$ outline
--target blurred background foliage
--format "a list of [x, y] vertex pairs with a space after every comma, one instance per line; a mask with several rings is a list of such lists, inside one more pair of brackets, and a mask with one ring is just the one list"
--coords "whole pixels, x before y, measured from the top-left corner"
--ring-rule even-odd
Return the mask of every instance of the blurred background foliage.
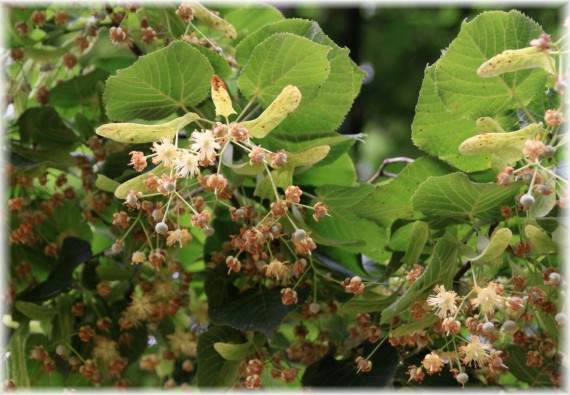
[[[562, 25], [563, 11], [562, 6], [551, 5], [518, 7], [515, 3], [493, 5], [489, 7], [482, 6], [409, 7], [384, 6], [380, 4], [369, 3], [350, 7], [325, 7], [321, 5], [298, 5], [293, 7], [277, 6], [286, 17], [312, 19], [318, 21], [325, 33], [335, 42], [350, 49], [352, 59], [370, 74], [364, 82], [361, 92], [340, 131], [345, 134], [366, 133], [365, 144], [356, 144], [353, 149], [353, 156], [361, 180], [366, 180], [372, 175], [384, 159], [397, 156], [417, 157], [423, 154], [411, 142], [411, 126], [425, 67], [437, 61], [442, 52], [458, 34], [462, 21], [466, 18], [470, 20], [483, 11], [517, 9], [536, 21], [553, 37], [560, 37], [555, 28]], [[392, 164], [389, 169], [397, 172], [404, 164]]]

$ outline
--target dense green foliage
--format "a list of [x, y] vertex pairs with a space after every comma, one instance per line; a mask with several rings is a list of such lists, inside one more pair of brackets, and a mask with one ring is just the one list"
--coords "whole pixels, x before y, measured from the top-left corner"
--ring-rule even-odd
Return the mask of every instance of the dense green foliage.
[[174, 8], [110, 7], [92, 10], [59, 6], [10, 8], [9, 114], [7, 148], [10, 152], [10, 295], [5, 324], [10, 329], [7, 388], [116, 386], [121, 387], [344, 387], [457, 386], [560, 387], [559, 331], [566, 323], [560, 255], [565, 229], [559, 217], [567, 199], [562, 157], [565, 83], [560, 58], [565, 42], [545, 34], [541, 26], [518, 11], [487, 11], [462, 23], [456, 37], [436, 62], [426, 67], [411, 126], [411, 141], [424, 153], [416, 158], [389, 158], [384, 163], [406, 163], [398, 175], [386, 172], [384, 164], [367, 182], [360, 182], [349, 152], [363, 136], [337, 133], [360, 91], [366, 73], [312, 20], [285, 17], [273, 6], [226, 7], [216, 14], [195, 2]]

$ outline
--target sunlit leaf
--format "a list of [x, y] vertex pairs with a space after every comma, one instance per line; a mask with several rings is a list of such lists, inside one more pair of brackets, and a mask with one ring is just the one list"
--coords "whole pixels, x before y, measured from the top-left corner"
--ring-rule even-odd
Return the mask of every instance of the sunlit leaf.
[[410, 265], [417, 264], [420, 256], [427, 241], [429, 237], [429, 227], [425, 222], [421, 221], [416, 221], [412, 226], [411, 232], [409, 238], [409, 242], [404, 256], [402, 259], [406, 264]]
[[473, 119], [483, 116], [493, 116], [511, 109], [519, 108], [521, 104], [528, 104], [538, 91], [542, 90], [548, 76], [547, 72], [541, 69], [521, 70], [491, 78], [481, 78], [477, 73], [477, 69], [485, 62], [505, 50], [512, 50], [527, 47], [531, 40], [540, 36], [543, 32], [539, 25], [518, 11], [513, 10], [509, 12], [495, 11], [483, 12], [471, 21], [464, 21], [458, 36], [450, 45], [445, 54], [436, 64], [435, 80], [438, 93], [446, 109], [462, 117]]
[[330, 68], [327, 58], [330, 47], [316, 44], [305, 38], [288, 33], [279, 33], [268, 38], [256, 47], [238, 80], [238, 85], [243, 94], [249, 98], [253, 96], [265, 107], [269, 106], [287, 85], [295, 85], [301, 93], [304, 100], [316, 95], [321, 85], [328, 75]]
[[473, 183], [464, 173], [453, 173], [444, 176], [430, 177], [419, 186], [412, 198], [413, 209], [423, 213], [429, 220], [430, 224], [439, 225], [458, 223], [470, 223], [476, 219], [491, 222], [501, 217], [500, 207], [512, 207], [515, 203], [515, 197], [519, 192], [521, 186], [520, 183], [513, 183], [508, 186], [499, 186], [494, 183]]
[[153, 52], [138, 59], [132, 66], [118, 71], [116, 76], [110, 77], [107, 81], [107, 87], [105, 91], [105, 99], [107, 115], [111, 120], [126, 121], [137, 118], [149, 120], [162, 119], [180, 109], [186, 109], [200, 103], [209, 95], [210, 81], [214, 71], [208, 59], [192, 46], [182, 41], [175, 41], [167, 47]]

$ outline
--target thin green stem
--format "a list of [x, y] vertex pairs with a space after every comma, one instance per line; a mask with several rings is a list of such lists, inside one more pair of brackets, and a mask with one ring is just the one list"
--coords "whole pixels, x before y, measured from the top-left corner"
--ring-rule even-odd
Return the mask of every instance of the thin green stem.
[[565, 39], [568, 35], [568, 33], [565, 33], [555, 42], [550, 45], [553, 47], [557, 47], [562, 43], [563, 43]]
[[159, 193], [148, 194], [146, 195], [141, 195], [140, 198], [144, 198], [153, 197], [161, 195], [163, 195], [163, 194], [159, 192]]
[[[147, 239], [148, 244], [150, 249], [154, 249], [153, 248], [150, 236], [147, 230], [142, 221], [140, 223], [144, 233]], [[157, 248], [158, 246], [158, 240], [157, 242]]]
[[232, 143], [236, 145], [249, 152], [253, 151], [252, 150], [252, 149], [236, 141], [232, 141]]
[[199, 214], [196, 209], [191, 206], [177, 191], [174, 191], [174, 192], [183, 203], [196, 215], [200, 215]]
[[102, 319], [102, 317], [97, 308], [95, 304], [91, 298], [92, 297], [91, 293], [88, 293], [86, 296], [86, 298], [89, 303], [92, 307], [96, 314], [99, 319]]
[[315, 266], [312, 261], [312, 257], [310, 255], [309, 257], [309, 262], [314, 275], [313, 278], [313, 302], [316, 303], [317, 303], [318, 290], [317, 283], [318, 273]]
[[138, 222], [139, 222], [140, 218], [140, 212], [139, 210], [139, 215], [132, 224], [129, 228], [121, 238], [120, 240], [123, 241], [130, 233]]
[[370, 353], [366, 358], [366, 360], [369, 360], [380, 347], [388, 337], [387, 334], [379, 343]]
[[317, 199], [319, 197], [315, 195], [307, 192], [305, 191], [303, 191], [303, 194], [313, 199]]
[[290, 218], [288, 213], [286, 213], [286, 216], [290, 223], [291, 223], [295, 230], [298, 230], [299, 229], [292, 219]]
[[277, 201], [281, 200], [280, 199], [277, 189], [269, 168], [268, 167], [266, 163], [263, 163], [264, 167], [266, 171], [276, 197]]
[[282, 242], [283, 240], [285, 246], [287, 247], [294, 257], [296, 259], [298, 259], [298, 257], [297, 255], [289, 244], [290, 242], [286, 240], [282, 239]]
[[[533, 187], [536, 180], [537, 172], [538, 174], [538, 168], [537, 170], [535, 166], [535, 170], [534, 172], [530, 183], [529, 186], [528, 192], [531, 193]], [[540, 166], [537, 160], [535, 163], [535, 164], [539, 166]]]
[[292, 290], [295, 290], [296, 288], [301, 282], [309, 271], [307, 270], [305, 270], [299, 278], [295, 284], [292, 288]]
[[218, 155], [218, 162], [217, 173], [220, 174], [222, 165], [223, 157], [223, 155], [226, 149], [230, 143], [231, 142], [227, 141], [222, 148]]
[[466, 295], [465, 295], [462, 301], [458, 307], [457, 311], [453, 318], [455, 320], [461, 311], [461, 309], [463, 305], [470, 295], [474, 292], [476, 291], [472, 290]]
[[[165, 208], [165, 212], [163, 217], [162, 222], [166, 222], [167, 214], [168, 216], [168, 211], [171, 201], [173, 197], [173, 194], [171, 193], [167, 202], [167, 204]], [[178, 193], [176, 191], [172, 191], [176, 194]]]
[[202, 33], [191, 21], [190, 19], [189, 23], [195, 31], [201, 35], [213, 48], [214, 48], [218, 47], [203, 33]]
[[299, 203], [295, 203], [296, 206], [302, 207], [315, 211], [315, 208], [314, 207]]
[[[546, 172], [550, 175], [556, 178], [561, 181], [568, 183], [569, 181], [561, 177], [554, 172], [551, 171], [551, 170], [544, 167], [539, 163], [537, 161], [536, 166], [540, 168]], [[534, 180], [534, 177], [533, 178]]]
[[240, 121], [245, 114], [246, 112], [249, 108], [254, 102], [257, 97], [255, 94], [246, 105], [236, 119], [236, 123]]
[[457, 348], [455, 339], [456, 337], [454, 334], [452, 337], [456, 360], [457, 361], [459, 370], [461, 371], [461, 362], [459, 358], [459, 354]]
[[256, 112], [261, 106], [260, 104], [257, 104], [250, 112], [246, 117], [245, 115], [241, 121], [246, 121], [250, 119]]
[[65, 340], [61, 342], [70, 349], [82, 362], [83, 363], [85, 364], [85, 361], [79, 352], [66, 341]]
[[183, 37], [187, 37], [185, 36], [187, 35], [191, 25], [191, 21], [189, 20], [184, 33], [183, 36]]
[[501, 79], [499, 79], [506, 89], [510, 92], [512, 96], [518, 103], [520, 107], [526, 115], [528, 119], [531, 123], [537, 123], [535, 119], [524, 104], [514, 89], [511, 88], [506, 82]]
[[263, 219], [258, 222], [259, 223], [255, 226], [255, 230], [256, 229], [263, 224], [264, 221], [271, 215], [272, 215], [272, 213], [270, 210], [263, 218]]

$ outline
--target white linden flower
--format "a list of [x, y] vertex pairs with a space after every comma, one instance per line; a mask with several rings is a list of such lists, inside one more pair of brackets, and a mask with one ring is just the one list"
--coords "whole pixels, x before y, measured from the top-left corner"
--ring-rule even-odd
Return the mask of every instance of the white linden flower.
[[463, 346], [459, 346], [459, 353], [462, 357], [462, 362], [466, 365], [470, 364], [474, 362], [479, 368], [485, 365], [491, 359], [489, 354], [492, 347], [491, 345], [486, 343], [482, 343], [478, 336], [472, 336], [471, 342]]
[[487, 287], [483, 288], [476, 286], [472, 288], [477, 292], [477, 297], [471, 300], [474, 307], [479, 307], [481, 312], [488, 315], [493, 315], [496, 309], [502, 307], [504, 304], [504, 298], [500, 296], [497, 292], [497, 284], [490, 282]]
[[199, 159], [197, 155], [192, 154], [189, 150], [182, 150], [181, 154], [178, 157], [175, 162], [175, 166], [177, 173], [180, 177], [194, 177], [199, 171], [198, 163]]
[[434, 289], [437, 295], [431, 295], [428, 297], [427, 302], [432, 308], [436, 310], [436, 315], [442, 318], [457, 314], [458, 308], [456, 305], [456, 300], [457, 294], [453, 291], [446, 291], [444, 285], [437, 285]]
[[214, 136], [208, 131], [202, 132], [194, 131], [191, 136], [191, 141], [193, 142], [191, 145], [191, 149], [199, 154], [200, 159], [205, 159], [210, 160], [214, 159], [216, 154], [215, 150], [222, 148], [215, 140]]
[[166, 138], [162, 138], [160, 143], [155, 142], [153, 145], [152, 151], [156, 152], [156, 156], [152, 158], [153, 163], [156, 164], [162, 162], [166, 168], [171, 168], [177, 156], [177, 148], [171, 143], [170, 139]]

